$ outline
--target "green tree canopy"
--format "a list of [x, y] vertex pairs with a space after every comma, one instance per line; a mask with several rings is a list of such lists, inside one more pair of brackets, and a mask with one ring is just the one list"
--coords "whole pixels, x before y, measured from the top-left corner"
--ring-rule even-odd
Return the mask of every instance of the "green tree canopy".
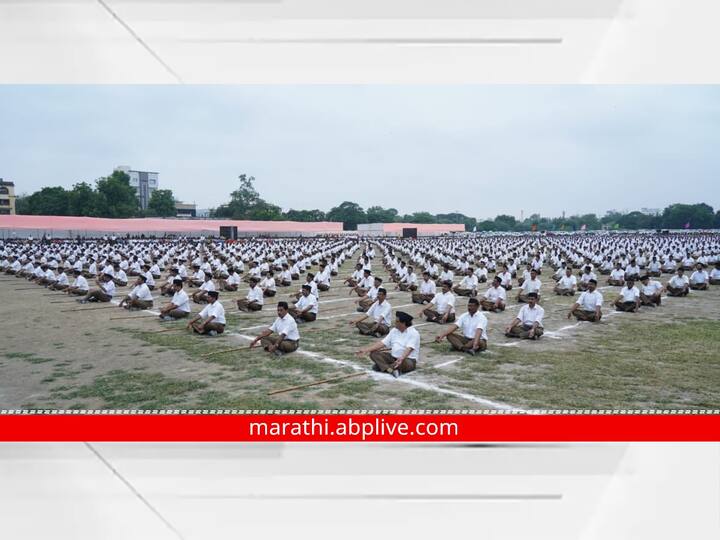
[[80, 182], [73, 185], [73, 189], [68, 192], [69, 208], [69, 214], [75, 216], [98, 216], [98, 194], [88, 182]]
[[398, 216], [398, 211], [394, 208], [388, 208], [386, 209], [380, 206], [370, 206], [366, 212], [366, 217], [367, 223], [391, 223], [395, 221]]
[[96, 187], [98, 196], [98, 214], [104, 217], [119, 218], [127, 218], [137, 216], [140, 209], [136, 191], [129, 183], [129, 177], [124, 171], [114, 171], [110, 176], [99, 179], [96, 183]]
[[345, 201], [338, 206], [331, 209], [327, 214], [327, 219], [331, 221], [343, 222], [343, 230], [357, 230], [357, 225], [360, 223], [367, 223], [367, 217], [363, 208], [356, 203]]
[[157, 190], [153, 191], [148, 202], [147, 214], [152, 216], [165, 217], [173, 217], [177, 215], [175, 204], [175, 199], [172, 190], [165, 189], [163, 190]]
[[714, 211], [712, 207], [704, 203], [697, 204], [674, 204], [666, 207], [662, 215], [662, 222], [664, 227], [672, 229], [682, 229], [689, 223], [689, 228], [695, 229], [700, 228], [712, 228], [715, 220]]
[[27, 213], [35, 215], [52, 215], [63, 216], [68, 215], [69, 209], [69, 197], [68, 192], [62, 187], [58, 186], [56, 187], [46, 187], [34, 193], [27, 198]]
[[291, 221], [306, 222], [315, 222], [326, 221], [327, 217], [325, 212], [317, 209], [311, 210], [297, 210], [291, 209], [283, 214], [283, 219]]

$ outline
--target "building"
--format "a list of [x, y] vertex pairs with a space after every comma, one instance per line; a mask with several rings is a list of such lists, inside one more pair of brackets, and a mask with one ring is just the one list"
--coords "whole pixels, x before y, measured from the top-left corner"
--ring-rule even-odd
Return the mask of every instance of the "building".
[[192, 203], [184, 203], [179, 201], [175, 201], [176, 217], [181, 218], [193, 218], [197, 217], [196, 204]]
[[141, 171], [132, 170], [129, 166], [118, 166], [114, 170], [125, 172], [130, 178], [130, 185], [135, 188], [139, 200], [140, 206], [143, 210], [147, 209], [152, 192], [158, 189], [159, 183], [159, 173], [155, 172]]
[[5, 181], [0, 177], [0, 214], [9, 215], [16, 215], [15, 198], [16, 200], [14, 183], [9, 181]]
[[373, 224], [358, 224], [357, 230], [357, 234], [368, 236], [386, 236], [405, 237], [428, 236], [436, 236], [455, 233], [461, 233], [465, 232], [465, 224], [422, 224], [400, 223], [375, 223]]

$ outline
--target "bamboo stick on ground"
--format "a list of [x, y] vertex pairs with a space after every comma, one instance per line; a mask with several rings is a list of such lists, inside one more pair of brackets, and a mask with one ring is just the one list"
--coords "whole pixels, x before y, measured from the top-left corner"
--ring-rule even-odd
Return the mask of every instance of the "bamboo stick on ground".
[[102, 309], [116, 308], [119, 306], [113, 305], [111, 306], [104, 306], [77, 308], [65, 310], [60, 310], [60, 312], [73, 312], [88, 311], [92, 311]]
[[267, 394], [269, 396], [287, 392], [295, 390], [319, 385], [344, 380], [362, 375], [366, 375], [367, 372], [361, 371], [352, 374], [336, 377], [330, 378], [305, 384], [274, 391]]

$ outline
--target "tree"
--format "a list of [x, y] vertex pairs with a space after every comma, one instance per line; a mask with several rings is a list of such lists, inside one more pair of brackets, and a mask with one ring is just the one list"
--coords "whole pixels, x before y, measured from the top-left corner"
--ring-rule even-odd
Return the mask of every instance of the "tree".
[[380, 206], [372, 206], [367, 209], [366, 214], [367, 223], [390, 223], [394, 222], [398, 215], [398, 211], [394, 208], [390, 208], [386, 209]]
[[513, 216], [507, 215], [497, 215], [494, 221], [494, 230], [499, 231], [512, 231], [517, 223], [517, 219]]
[[712, 228], [715, 218], [714, 211], [712, 207], [704, 203], [690, 205], [686, 204], [673, 204], [664, 209], [662, 216], [662, 223], [664, 227], [671, 229], [683, 229], [689, 222], [689, 228], [696, 229]]
[[275, 221], [282, 220], [283, 216], [281, 208], [275, 205], [266, 202], [261, 200], [251, 207], [245, 214], [248, 219], [262, 221]]
[[283, 214], [283, 218], [290, 221], [309, 222], [316, 222], [325, 221], [327, 218], [324, 212], [318, 209], [308, 210], [297, 210], [291, 209]]
[[26, 215], [31, 214], [30, 207], [30, 197], [24, 193], [16, 197], [15, 205], [16, 209], [16, 213], [20, 215]]
[[98, 195], [91, 185], [85, 182], [75, 183], [72, 190], [68, 192], [69, 204], [69, 214], [75, 216], [98, 216]]
[[96, 185], [98, 196], [98, 215], [102, 217], [119, 218], [129, 218], [137, 215], [139, 211], [139, 202], [134, 188], [129, 183], [130, 178], [124, 171], [114, 171], [110, 176], [97, 180]]
[[175, 204], [175, 199], [172, 190], [157, 190], [153, 191], [148, 202], [148, 206], [147, 211], [148, 215], [163, 217], [173, 217], [177, 215]]
[[437, 223], [443, 223], [452, 224], [461, 223], [465, 225], [465, 231], [473, 231], [477, 226], [477, 220], [460, 213], [454, 212], [456, 213], [442, 214], [438, 214], [434, 217]]
[[407, 222], [415, 224], [432, 224], [437, 222], [435, 216], [428, 212], [417, 212], [406, 216]]
[[356, 203], [345, 201], [337, 207], [332, 208], [327, 214], [327, 219], [331, 221], [343, 222], [343, 230], [357, 230], [357, 225], [360, 223], [366, 223], [367, 219], [366, 214], [362, 207]]
[[38, 215], [54, 215], [61, 216], [68, 215], [69, 205], [69, 201], [68, 192], [62, 187], [59, 186], [55, 187], [46, 187], [34, 193], [27, 198], [27, 209], [29, 214]]

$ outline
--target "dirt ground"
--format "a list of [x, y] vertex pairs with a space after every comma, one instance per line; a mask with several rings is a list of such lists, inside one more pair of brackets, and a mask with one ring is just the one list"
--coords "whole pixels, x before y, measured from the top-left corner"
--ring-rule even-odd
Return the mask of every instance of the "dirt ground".
[[[130, 314], [116, 307], [80, 306], [65, 296], [11, 277], [0, 276], [0, 310], [2, 314], [0, 361], [0, 409], [108, 409], [391, 410], [446, 410], [492, 408], [550, 409], [679, 409], [720, 408], [720, 286], [703, 293], [694, 291], [686, 298], [666, 298], [661, 308], [642, 308], [639, 314], [614, 313], [610, 306], [620, 289], [605, 286], [605, 276], [600, 276], [606, 316], [601, 323], [581, 323], [565, 318], [573, 299], [553, 295], [550, 267], [543, 275], [542, 303], [545, 309], [545, 336], [538, 341], [514, 340], [504, 337], [503, 330], [517, 312], [516, 287], [508, 293], [508, 309], [502, 314], [489, 314], [489, 350], [474, 357], [450, 350], [448, 343], [431, 343], [442, 327], [418, 319], [414, 320], [423, 340], [418, 370], [397, 379], [370, 371], [370, 360], [353, 353], [373, 340], [359, 335], [348, 323], [359, 316], [343, 282], [355, 264], [347, 260], [329, 292], [322, 294], [319, 321], [301, 326], [301, 351], [279, 358], [259, 350], [246, 349], [205, 356], [209, 352], [241, 347], [274, 319], [274, 303], [300, 288], [298, 283], [282, 290], [257, 314], [238, 313], [233, 301], [245, 292], [221, 294], [229, 318], [226, 335], [212, 338], [189, 335], [179, 323], [162, 323], [149, 312]], [[395, 292], [389, 283], [391, 306], [416, 314], [423, 308], [410, 304], [410, 293]], [[349, 374], [357, 374], [350, 379], [268, 396], [269, 392]], [[388, 278], [378, 258], [373, 273]], [[466, 299], [458, 298], [458, 313], [465, 311]]]

